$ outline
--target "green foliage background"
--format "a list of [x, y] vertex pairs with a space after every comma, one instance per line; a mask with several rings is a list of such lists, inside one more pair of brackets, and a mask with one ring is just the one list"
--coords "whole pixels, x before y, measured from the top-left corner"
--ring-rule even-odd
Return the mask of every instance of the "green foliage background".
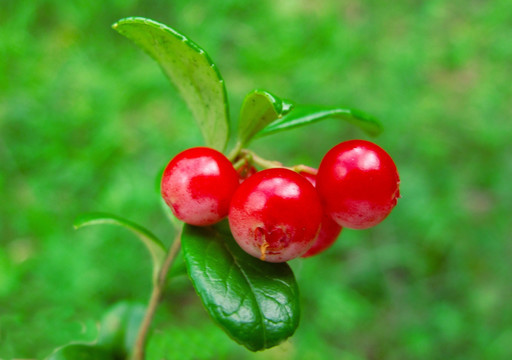
[[[73, 340], [94, 341], [98, 322], [107, 307], [124, 299], [146, 302], [150, 288], [150, 261], [141, 245], [124, 229], [107, 227], [72, 230], [73, 217], [87, 211], [107, 211], [146, 225], [168, 244], [174, 235], [161, 209], [156, 187], [158, 171], [178, 152], [202, 142], [188, 109], [153, 61], [109, 26], [125, 16], [144, 16], [160, 21], [189, 36], [209, 52], [227, 83], [232, 119], [236, 119], [244, 95], [256, 87], [299, 102], [356, 107], [382, 119], [386, 132], [375, 140], [394, 157], [401, 175], [403, 197], [390, 217], [378, 227], [364, 231], [346, 230], [332, 249], [318, 258], [291, 261], [302, 292], [303, 314], [296, 336], [278, 348], [254, 355], [233, 342], [208, 318], [186, 277], [174, 277], [159, 310], [148, 356], [154, 359], [424, 359], [512, 359], [511, 257], [512, 253], [512, 192], [509, 187], [512, 176], [512, 8], [509, 1], [377, 1], [297, 0], [241, 2], [233, 1], [156, 1], [114, 0], [105, 2], [44, 0], [32, 1], [2, 1], [0, 24], [0, 358], [44, 358], [55, 347]], [[316, 166], [329, 148], [345, 139], [365, 137], [363, 132], [332, 120], [256, 141], [252, 148], [267, 158]]]

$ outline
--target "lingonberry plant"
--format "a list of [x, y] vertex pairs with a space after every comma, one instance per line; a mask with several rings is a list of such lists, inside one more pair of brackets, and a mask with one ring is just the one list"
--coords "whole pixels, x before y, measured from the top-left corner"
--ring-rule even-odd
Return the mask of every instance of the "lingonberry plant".
[[97, 340], [94, 344], [69, 344], [54, 350], [49, 360], [76, 359], [144, 359], [152, 320], [176, 257], [182, 255], [188, 275], [205, 308], [220, 327], [234, 340], [252, 351], [264, 350], [279, 344], [292, 335], [298, 326], [300, 314], [298, 285], [287, 261], [300, 257], [320, 256], [338, 237], [343, 227], [361, 229], [377, 225], [391, 212], [399, 195], [399, 177], [392, 158], [376, 144], [363, 140], [351, 140], [335, 145], [323, 158], [318, 170], [302, 164], [285, 166], [279, 161], [263, 159], [248, 148], [252, 140], [325, 119], [338, 119], [347, 121], [373, 136], [380, 134], [381, 126], [376, 119], [357, 110], [335, 107], [301, 105], [278, 97], [266, 91], [256, 90], [249, 93], [242, 104], [234, 146], [229, 152], [225, 152], [229, 133], [228, 105], [225, 85], [217, 68], [203, 49], [175, 30], [154, 21], [142, 18], [125, 18], [113, 25], [114, 29], [135, 43], [157, 61], [189, 107], [201, 130], [206, 144], [185, 150], [171, 158], [161, 178], [161, 193], [177, 235], [168, 250], [157, 237], [140, 225], [110, 214], [92, 213], [79, 216], [74, 223], [76, 228], [97, 224], [111, 224], [123, 226], [135, 234], [148, 249], [153, 265], [153, 289], [147, 306], [125, 303], [116, 304], [102, 319]]

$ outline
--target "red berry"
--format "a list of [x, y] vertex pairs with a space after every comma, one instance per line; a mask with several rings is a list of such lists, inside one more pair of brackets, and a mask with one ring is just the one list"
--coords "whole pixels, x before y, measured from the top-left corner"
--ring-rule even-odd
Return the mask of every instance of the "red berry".
[[[320, 229], [319, 233], [315, 241], [310, 249], [306, 253], [302, 255], [303, 258], [312, 256], [322, 252], [327, 249], [334, 244], [340, 233], [343, 227], [339, 225], [331, 218], [324, 212], [322, 218]], [[313, 168], [309, 168], [308, 172], [300, 171], [299, 173], [307, 179], [312, 185], [316, 187], [316, 178], [315, 174], [317, 173], [317, 170]]]
[[399, 196], [399, 176], [395, 165], [391, 157], [381, 148], [376, 144], [363, 140], [352, 140], [338, 144], [327, 153], [320, 164], [317, 177], [317, 189], [326, 212], [332, 218], [341, 226], [356, 229], [365, 229], [376, 225], [387, 217], [396, 204]]
[[260, 171], [250, 177], [239, 186], [233, 197], [228, 218], [232, 234], [239, 245], [248, 253], [253, 256], [269, 262], [284, 262], [300, 256], [310, 248], [318, 233], [322, 215], [322, 210], [318, 195], [313, 187], [305, 178], [293, 171], [282, 168], [275, 168]]
[[301, 256], [304, 258], [316, 255], [326, 250], [334, 244], [342, 230], [342, 227], [339, 225], [326, 214], [324, 212], [322, 219], [320, 231], [315, 241], [309, 250]]
[[227, 216], [231, 199], [239, 183], [238, 174], [228, 159], [221, 153], [214, 149], [203, 147], [196, 147], [184, 151], [175, 156], [167, 166], [162, 177], [161, 188], [162, 197], [178, 219], [186, 223], [199, 226], [204, 226], [214, 224]]

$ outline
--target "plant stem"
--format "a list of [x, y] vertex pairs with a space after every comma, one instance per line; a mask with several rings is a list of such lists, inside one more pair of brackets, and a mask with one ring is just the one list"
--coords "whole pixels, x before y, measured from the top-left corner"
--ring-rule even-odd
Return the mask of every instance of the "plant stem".
[[268, 160], [263, 158], [259, 156], [251, 150], [242, 148], [242, 143], [238, 142], [235, 147], [230, 153], [227, 157], [232, 162], [236, 159], [238, 160], [232, 164], [236, 170], [248, 162], [253, 163], [265, 169], [276, 168], [286, 168], [296, 172], [302, 172], [310, 174], [316, 176], [317, 172], [317, 169], [301, 164], [290, 167], [286, 167], [281, 163], [277, 161]]
[[180, 228], [170, 248], [162, 266], [159, 272], [157, 280], [153, 288], [147, 308], [144, 318], [139, 329], [132, 353], [132, 360], [144, 360], [145, 356], [145, 347], [150, 327], [152, 321], [164, 287], [166, 282], [167, 275], [176, 256], [180, 248], [181, 242], [181, 230]]
[[249, 163], [249, 161], [248, 159], [244, 157], [233, 164], [234, 169], [238, 171], [241, 167]]
[[228, 159], [232, 162], [236, 159], [242, 149], [243, 145], [242, 142], [238, 141], [235, 146], [227, 156]]
[[314, 168], [301, 164], [297, 165], [296, 165], [290, 168], [292, 170], [299, 173], [306, 173], [311, 175], [316, 176], [318, 172], [318, 170]]
[[261, 167], [265, 169], [274, 168], [279, 168], [283, 167], [283, 164], [279, 162], [265, 159], [257, 155], [253, 152], [249, 150], [245, 149], [244, 148], [241, 152], [243, 153], [250, 158], [252, 162]]

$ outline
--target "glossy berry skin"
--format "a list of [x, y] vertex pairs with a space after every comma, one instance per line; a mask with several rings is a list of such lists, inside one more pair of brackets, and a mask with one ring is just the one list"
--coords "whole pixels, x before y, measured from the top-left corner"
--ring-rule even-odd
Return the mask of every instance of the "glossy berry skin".
[[239, 187], [233, 197], [228, 218], [231, 231], [235, 239], [242, 249], [253, 256], [269, 262], [284, 262], [300, 256], [306, 252], [312, 245], [318, 233], [322, 216], [321, 204], [315, 189], [305, 178], [293, 171], [282, 168], [275, 168], [260, 171], [245, 180]]
[[[333, 219], [324, 212], [322, 216], [321, 224], [319, 233], [313, 244], [309, 250], [304, 254], [300, 257], [304, 258], [313, 256], [318, 254], [326, 250], [334, 244], [342, 230], [342, 226], [338, 225]], [[315, 188], [316, 186], [316, 176], [317, 170], [313, 168], [309, 168], [308, 172], [299, 172], [299, 174], [306, 178]]]
[[202, 226], [211, 225], [218, 222], [228, 215], [230, 201], [239, 184], [239, 176], [229, 160], [221, 153], [213, 149], [205, 147], [196, 147], [184, 151], [175, 156], [169, 163], [164, 171], [161, 183], [161, 195], [174, 214], [179, 220], [192, 225]]
[[354, 229], [365, 229], [376, 225], [387, 217], [396, 204], [399, 197], [399, 176], [395, 165], [391, 157], [381, 148], [376, 144], [363, 140], [350, 140], [337, 145], [324, 156], [318, 170], [317, 179], [317, 189], [326, 213], [341, 226]]
[[311, 247], [307, 252], [302, 255], [303, 258], [310, 257], [321, 253], [331, 247], [337, 239], [342, 230], [342, 226], [339, 225], [326, 214], [324, 213], [322, 217], [320, 231], [315, 241]]

